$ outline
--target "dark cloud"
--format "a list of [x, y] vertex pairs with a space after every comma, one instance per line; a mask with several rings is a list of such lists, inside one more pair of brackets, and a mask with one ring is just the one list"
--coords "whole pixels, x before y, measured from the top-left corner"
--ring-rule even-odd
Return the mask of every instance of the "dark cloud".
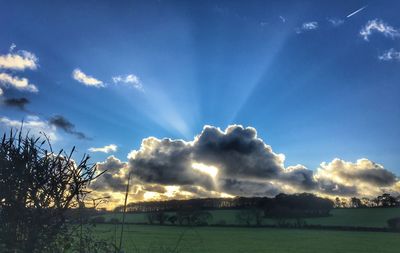
[[220, 187], [221, 191], [228, 193], [232, 195], [248, 197], [255, 196], [271, 196], [269, 197], [275, 196], [282, 191], [278, 186], [274, 185], [268, 181], [264, 182], [246, 181], [238, 179], [226, 179], [220, 181]]
[[27, 110], [26, 109], [25, 106], [31, 102], [26, 98], [24, 97], [21, 98], [8, 98], [4, 100], [4, 103], [6, 106], [13, 107], [17, 108], [23, 111]]
[[319, 185], [318, 192], [321, 193], [330, 195], [341, 196], [355, 196], [359, 195], [357, 188], [355, 185], [345, 185], [334, 181], [329, 179], [319, 179], [318, 182], [318, 187]]
[[343, 177], [344, 176], [348, 177], [349, 180], [353, 180], [355, 179], [370, 183], [371, 184], [378, 186], [389, 186], [393, 184], [397, 181], [396, 176], [391, 172], [387, 170], [379, 168], [374, 168], [372, 169], [366, 169], [357, 171], [353, 173], [343, 173]]
[[297, 166], [292, 166], [287, 168], [284, 173], [283, 172], [280, 176], [280, 180], [284, 182], [286, 182], [290, 185], [300, 189], [303, 190], [315, 190], [318, 185], [318, 183], [314, 178], [314, 172], [301, 165], [295, 165]]
[[141, 149], [130, 155], [129, 164], [134, 175], [140, 180], [147, 183], [157, 183], [167, 185], [190, 185], [195, 184], [204, 186], [211, 189], [214, 187], [211, 179], [209, 176], [192, 169], [192, 150], [190, 144], [180, 140], [173, 140], [167, 139], [159, 140], [155, 138], [148, 138], [143, 140]]
[[95, 180], [91, 185], [91, 189], [92, 188], [99, 191], [109, 190], [114, 191], [125, 191], [125, 189], [128, 177], [128, 167], [126, 162], [122, 162], [114, 156], [109, 156], [104, 162], [96, 163], [98, 174], [102, 173], [102, 175]]
[[[395, 175], [380, 165], [366, 159], [361, 159], [354, 163], [336, 159], [329, 163], [322, 163], [316, 172], [301, 165], [285, 167], [283, 155], [273, 152], [272, 148], [259, 138], [254, 128], [232, 125], [223, 131], [216, 127], [206, 126], [201, 133], [190, 142], [181, 140], [159, 139], [152, 137], [143, 140], [139, 149], [133, 151], [129, 154], [127, 163], [123, 162], [112, 156], [98, 166], [103, 170], [107, 168], [109, 174], [103, 180], [103, 184], [110, 189], [119, 189], [118, 183], [126, 182], [126, 176], [130, 171], [134, 181], [139, 187], [141, 191], [150, 191], [162, 194], [166, 193], [166, 186], [179, 186], [183, 197], [187, 196], [185, 192], [197, 197], [219, 196], [223, 193], [239, 196], [274, 196], [281, 192], [285, 193], [308, 192], [337, 196], [373, 196], [380, 192], [384, 186], [386, 190], [395, 189], [399, 182]], [[208, 165], [218, 169], [218, 173], [214, 176], [206, 171]], [[202, 165], [193, 168], [194, 163]]]
[[143, 186], [143, 190], [148, 191], [160, 193], [162, 193], [162, 194], [167, 192], [166, 188], [163, 186], [155, 184], [151, 184], [149, 185], [145, 185]]
[[253, 128], [245, 128], [235, 125], [229, 127], [223, 132], [217, 128], [209, 126], [205, 127], [200, 135], [195, 140], [193, 146], [193, 159], [200, 162], [213, 165], [219, 168], [224, 176], [228, 177], [263, 178], [268, 179], [277, 178], [283, 170], [283, 157], [273, 152], [270, 146], [266, 145], [261, 139], [257, 138], [257, 131]]
[[50, 124], [57, 127], [58, 128], [60, 128], [67, 133], [74, 135], [79, 139], [90, 139], [83, 133], [75, 130], [75, 125], [73, 124], [68, 120], [64, 117], [59, 115], [57, 115], [50, 118], [49, 121]]

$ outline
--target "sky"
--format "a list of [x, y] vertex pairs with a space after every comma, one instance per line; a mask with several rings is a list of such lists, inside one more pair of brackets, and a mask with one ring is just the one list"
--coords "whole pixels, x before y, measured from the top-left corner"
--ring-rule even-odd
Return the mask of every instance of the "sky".
[[[0, 128], [20, 127], [20, 122], [35, 135], [46, 131], [54, 147], [70, 149], [76, 145], [78, 156], [87, 153], [104, 168], [110, 166], [108, 176], [112, 183], [104, 179], [97, 186], [105, 192], [117, 189], [125, 180], [131, 170], [138, 185], [136, 198], [201, 196], [272, 195], [279, 191], [290, 192], [307, 190], [323, 194], [365, 195], [388, 191], [399, 192], [400, 134], [400, 71], [400, 21], [398, 17], [399, 1], [393, 1], [94, 1], [10, 1], [0, 0]], [[182, 189], [191, 186], [198, 189]], [[360, 187], [354, 185], [359, 179]]]

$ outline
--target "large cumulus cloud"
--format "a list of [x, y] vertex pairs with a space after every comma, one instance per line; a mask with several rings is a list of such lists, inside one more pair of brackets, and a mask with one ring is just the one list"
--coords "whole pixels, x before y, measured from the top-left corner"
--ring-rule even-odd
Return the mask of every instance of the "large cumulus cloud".
[[[395, 174], [386, 169], [381, 165], [364, 158], [360, 159], [355, 162], [348, 162], [337, 158], [329, 163], [324, 162], [320, 166], [315, 175], [322, 188], [332, 185], [336, 188], [337, 192], [343, 195], [358, 194], [372, 195], [381, 193], [381, 192], [389, 190], [390, 187], [394, 187], [398, 181], [398, 179]], [[334, 193], [335, 188], [329, 193]]]
[[[130, 171], [133, 180], [135, 194], [143, 199], [147, 196], [153, 196], [160, 198], [213, 197], [218, 196], [273, 196], [281, 192], [290, 193], [307, 191], [323, 195], [340, 196], [372, 195], [382, 193], [383, 191], [398, 192], [400, 184], [398, 178], [391, 172], [382, 166], [367, 159], [360, 159], [354, 163], [336, 159], [330, 162], [321, 164], [317, 170], [311, 170], [302, 165], [284, 167], [285, 155], [274, 152], [270, 146], [257, 136], [257, 132], [254, 128], [237, 125], [231, 125], [224, 130], [211, 126], [205, 126], [202, 132], [191, 141], [160, 139], [150, 137], [143, 140], [139, 149], [131, 152], [128, 156], [128, 162], [123, 162], [112, 156], [98, 165], [101, 172], [107, 170], [103, 177], [95, 182], [95, 186], [120, 191], [124, 189], [121, 185], [126, 184], [127, 176]], [[204, 167], [211, 166], [218, 169], [216, 175], [194, 168], [192, 164], [200, 164]]]

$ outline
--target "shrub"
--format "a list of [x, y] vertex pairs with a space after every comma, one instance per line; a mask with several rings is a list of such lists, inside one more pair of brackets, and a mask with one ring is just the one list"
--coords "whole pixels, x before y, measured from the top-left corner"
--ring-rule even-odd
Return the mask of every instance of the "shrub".
[[78, 207], [87, 193], [87, 186], [95, 177], [96, 167], [88, 164], [89, 157], [84, 155], [80, 162], [75, 162], [72, 158], [75, 148], [70, 153], [66, 153], [62, 150], [55, 154], [46, 136], [44, 140], [27, 135], [23, 137], [21, 132], [10, 131], [8, 135], [4, 134], [0, 144], [0, 246], [11, 252], [56, 252], [55, 247], [66, 248], [72, 238], [68, 238], [68, 230], [66, 214], [72, 207]]

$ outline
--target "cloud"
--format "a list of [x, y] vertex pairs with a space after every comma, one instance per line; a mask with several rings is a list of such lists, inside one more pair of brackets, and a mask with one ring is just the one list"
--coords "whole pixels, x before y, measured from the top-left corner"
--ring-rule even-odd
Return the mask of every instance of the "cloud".
[[327, 196], [375, 196], [384, 192], [395, 192], [400, 193], [400, 181], [394, 174], [382, 166], [367, 159], [362, 159], [352, 162], [336, 159], [329, 162], [323, 162], [316, 171], [307, 168], [300, 164], [286, 167], [284, 164], [285, 156], [273, 151], [271, 147], [258, 137], [256, 129], [237, 125], [230, 125], [224, 130], [211, 126], [205, 126], [202, 131], [191, 141], [175, 140], [166, 138], [162, 139], [151, 137], [143, 139], [140, 148], [129, 153], [127, 162], [123, 162], [112, 156], [99, 165], [100, 170], [108, 170], [105, 177], [97, 182], [97, 187], [124, 191], [122, 185], [126, 184], [128, 174], [131, 173], [135, 188], [131, 196], [139, 200], [221, 196], [274, 196], [279, 193], [296, 193], [305, 191]]
[[98, 173], [103, 173], [102, 176], [98, 177], [91, 185], [90, 187], [98, 191], [124, 191], [126, 186], [127, 178], [129, 172], [128, 163], [123, 162], [114, 156], [109, 156], [105, 161], [96, 164]]
[[337, 27], [343, 25], [345, 21], [343, 19], [337, 18], [329, 18], [327, 19], [330, 24], [335, 27]]
[[382, 55], [378, 56], [378, 59], [384, 61], [400, 61], [400, 51], [396, 51], [395, 49], [391, 48], [383, 53]]
[[23, 50], [21, 50], [16, 53], [12, 53], [15, 47], [15, 44], [12, 44], [10, 48], [10, 53], [5, 55], [0, 55], [0, 69], [21, 70], [29, 69], [33, 70], [37, 69], [38, 65], [38, 58], [33, 53]]
[[117, 145], [113, 144], [109, 144], [111, 145], [105, 145], [107, 146], [97, 148], [93, 147], [89, 148], [89, 151], [92, 152], [101, 152], [105, 153], [116, 152], [117, 150]]
[[337, 189], [353, 189], [353, 193], [368, 195], [375, 195], [381, 193], [383, 188], [393, 186], [399, 181], [395, 174], [387, 170], [381, 165], [364, 158], [356, 161], [355, 163], [349, 162], [337, 158], [329, 163], [322, 163], [315, 176], [320, 183], [325, 183], [325, 186], [330, 184], [335, 185]]
[[386, 37], [392, 38], [392, 39], [396, 38], [400, 36], [400, 34], [399, 30], [383, 22], [382, 20], [375, 19], [367, 22], [365, 26], [361, 29], [359, 33], [364, 39], [364, 40], [368, 41], [372, 33], [377, 32], [381, 33]]
[[192, 169], [192, 152], [190, 143], [179, 140], [164, 139], [160, 140], [153, 137], [143, 139], [140, 149], [129, 154], [129, 162], [131, 169], [139, 180], [148, 183], [157, 183], [167, 185], [190, 185], [194, 184], [204, 186], [208, 188], [214, 188], [213, 182], [209, 175], [202, 173], [197, 170]]
[[98, 87], [96, 88], [104, 87], [104, 86], [103, 82], [91, 76], [87, 75], [77, 68], [78, 69], [74, 69], [72, 73], [72, 77], [77, 81], [87, 86]]
[[14, 43], [13, 42], [10, 46], [9, 51], [10, 53], [13, 52], [16, 47], [16, 44]]
[[83, 133], [75, 130], [75, 125], [73, 124], [68, 120], [64, 117], [59, 115], [57, 115], [52, 117], [49, 120], [49, 124], [56, 127], [61, 129], [65, 132], [69, 134], [75, 135], [78, 139], [90, 139]]
[[0, 85], [7, 88], [10, 86], [18, 90], [25, 90], [31, 92], [38, 92], [38, 88], [33, 84], [29, 83], [29, 80], [26, 78], [20, 78], [16, 76], [11, 76], [10, 74], [4, 73], [0, 73]]
[[130, 85], [135, 88], [139, 90], [143, 91], [143, 86], [138, 76], [137, 76], [133, 74], [130, 74], [126, 75], [121, 75], [112, 77], [112, 79], [115, 84], [122, 83]]
[[24, 97], [20, 98], [9, 98], [4, 100], [4, 104], [7, 106], [11, 107], [15, 107], [23, 111], [25, 111], [25, 106], [31, 102], [26, 98]]
[[307, 22], [303, 23], [301, 27], [300, 28], [296, 28], [296, 32], [299, 33], [305, 32], [306, 31], [310, 31], [318, 29], [319, 25], [318, 26], [318, 22], [314, 21], [310, 22]]
[[19, 120], [13, 120], [7, 117], [0, 117], [0, 124], [5, 132], [12, 128], [20, 130], [23, 123], [23, 133], [26, 133], [28, 131], [33, 135], [38, 137], [42, 135], [44, 133], [49, 137], [51, 141], [57, 141], [58, 137], [56, 133], [56, 128], [53, 126], [48, 124], [48, 122], [40, 119], [39, 117], [35, 116], [28, 116], [23, 122]]

